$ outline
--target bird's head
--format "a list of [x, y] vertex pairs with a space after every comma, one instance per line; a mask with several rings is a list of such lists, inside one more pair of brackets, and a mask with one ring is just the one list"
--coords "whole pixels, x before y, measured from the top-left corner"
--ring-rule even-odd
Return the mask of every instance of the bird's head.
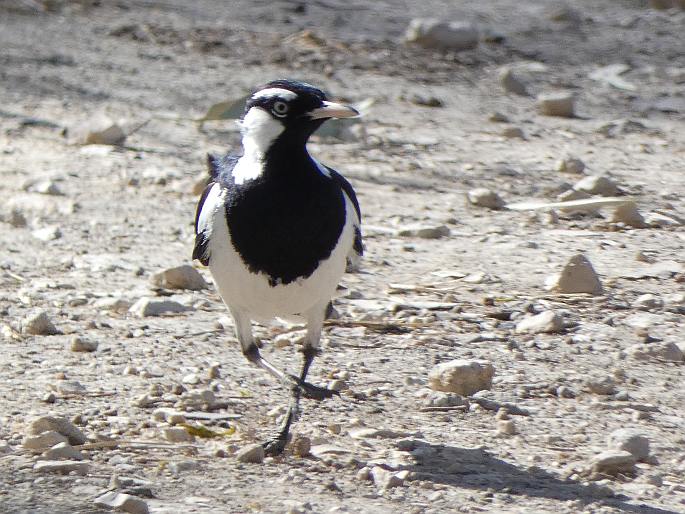
[[254, 145], [254, 149], [264, 154], [277, 138], [290, 145], [305, 144], [312, 133], [322, 125], [327, 119], [356, 117], [360, 113], [350, 106], [328, 101], [324, 92], [306, 83], [288, 80], [277, 80], [268, 83], [257, 89], [247, 101], [244, 115], [240, 123], [243, 135], [244, 146]]

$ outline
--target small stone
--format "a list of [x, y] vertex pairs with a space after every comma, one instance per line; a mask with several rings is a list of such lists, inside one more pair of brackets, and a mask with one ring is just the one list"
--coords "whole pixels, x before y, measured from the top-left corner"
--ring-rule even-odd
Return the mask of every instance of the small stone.
[[503, 129], [501, 135], [507, 138], [514, 138], [525, 139], [525, 135], [522, 129], [514, 126], [510, 126]]
[[574, 189], [580, 191], [595, 195], [605, 196], [615, 196], [619, 191], [617, 184], [610, 178], [604, 175], [592, 175], [584, 178], [574, 185]]
[[293, 441], [292, 446], [292, 450], [293, 454], [299, 457], [306, 457], [310, 455], [311, 447], [311, 440], [307, 437], [298, 437]]
[[77, 461], [51, 460], [43, 460], [36, 463], [33, 468], [34, 471], [40, 473], [47, 473], [68, 474], [74, 472], [79, 475], [87, 475], [91, 466], [86, 462]]
[[595, 472], [614, 476], [620, 474], [626, 474], [631, 475], [635, 473], [636, 469], [635, 467], [636, 461], [635, 457], [629, 452], [621, 450], [607, 450], [595, 456], [591, 462], [591, 470]]
[[50, 392], [48, 393], [47, 393], [42, 397], [42, 401], [46, 403], [52, 404], [56, 402], [56, 396], [54, 393]]
[[631, 454], [639, 461], [644, 461], [650, 456], [650, 441], [641, 431], [629, 428], [624, 428], [613, 431], [608, 437], [608, 445], [610, 449], [627, 451]]
[[85, 386], [76, 380], [60, 380], [56, 386], [57, 391], [61, 394], [67, 396], [75, 395], [78, 396], [86, 394], [87, 390]]
[[432, 369], [429, 374], [429, 387], [434, 390], [457, 394], [467, 396], [481, 390], [489, 390], [492, 386], [492, 381], [495, 371], [493, 366], [489, 361], [481, 360], [468, 360], [458, 359], [439, 364]]
[[616, 388], [614, 380], [611, 376], [604, 376], [600, 377], [592, 377], [588, 378], [585, 382], [586, 387], [591, 393], [599, 395], [611, 395], [616, 392]]
[[179, 413], [171, 413], [166, 416], [166, 420], [168, 424], [173, 426], [176, 425], [182, 425], [187, 423], [187, 419], [186, 418], [183, 414]]
[[504, 114], [500, 112], [497, 111], [492, 113], [488, 116], [488, 120], [492, 122], [503, 123], [507, 123], [510, 121], [509, 117]]
[[124, 298], [118, 297], [114, 297], [112, 298], [102, 298], [95, 301], [93, 305], [96, 309], [101, 310], [113, 312], [124, 313], [128, 311], [131, 306], [131, 302]]
[[673, 342], [655, 342], [651, 343], [645, 343], [633, 345], [626, 349], [626, 355], [634, 360], [645, 361], [654, 359], [675, 362], [681, 362], [685, 361], [685, 355], [679, 346]]
[[47, 227], [35, 230], [31, 232], [32, 236], [37, 239], [41, 241], [47, 242], [52, 241], [58, 239], [62, 237], [62, 233], [59, 227], [53, 227]]
[[548, 288], [556, 292], [564, 294], [586, 293], [596, 295], [601, 294], [603, 290], [602, 285], [597, 274], [589, 260], [582, 254], [575, 254], [567, 263], [560, 274], [550, 277], [547, 282]]
[[29, 426], [29, 433], [36, 435], [42, 434], [43, 432], [52, 431], [58, 432], [67, 438], [69, 443], [74, 446], [85, 444], [87, 440], [86, 436], [71, 422], [67, 418], [48, 416], [43, 416], [32, 421]]
[[114, 491], [110, 491], [94, 499], [94, 503], [98, 506], [106, 509], [129, 513], [132, 514], [148, 514], [149, 511], [147, 503], [141, 499], [131, 495]]
[[581, 160], [577, 158], [571, 157], [566, 157], [558, 161], [556, 169], [561, 172], [565, 173], [580, 174], [584, 171], [585, 167], [585, 163]]
[[468, 23], [460, 22], [445, 22], [434, 19], [417, 18], [411, 20], [408, 28], [405, 34], [405, 40], [409, 43], [416, 44], [425, 48], [435, 48], [444, 50], [461, 51], [475, 48], [478, 44], [479, 34], [475, 26]]
[[130, 307], [129, 312], [140, 317], [158, 316], [169, 313], [179, 313], [188, 311], [193, 309], [178, 302], [170, 300], [154, 300], [150, 298], [144, 297], [137, 301]]
[[21, 325], [22, 332], [26, 334], [37, 335], [53, 335], [61, 333], [52, 322], [45, 311], [38, 311], [22, 320]]
[[615, 208], [610, 217], [610, 221], [614, 223], [623, 223], [626, 225], [636, 228], [644, 228], [648, 226], [644, 218], [637, 209], [637, 205], [633, 202], [629, 202]]
[[122, 145], [126, 138], [126, 134], [121, 127], [109, 118], [101, 115], [93, 118], [75, 127], [70, 130], [70, 139], [77, 143], [87, 145]]
[[70, 342], [70, 350], [74, 352], [93, 352], [97, 350], [98, 346], [98, 341], [90, 341], [82, 338], [78, 336], [74, 336]]
[[497, 425], [497, 433], [501, 435], [513, 435], [517, 433], [517, 431], [514, 420], [509, 419], [507, 420], [498, 420]]
[[26, 190], [37, 193], [56, 196], [64, 196], [64, 192], [62, 191], [57, 183], [53, 181], [46, 180], [42, 181], [35, 182], [29, 185]]
[[208, 369], [207, 374], [207, 378], [211, 380], [221, 378], [220, 368], [220, 364], [212, 364]]
[[439, 391], [433, 391], [425, 398], [425, 405], [429, 407], [452, 407], [463, 406], [468, 408], [469, 402], [461, 396], [453, 393], [447, 393]]
[[182, 382], [186, 384], [195, 385], [200, 384], [201, 380], [198, 374], [194, 373], [193, 373], [186, 375], [182, 378]]
[[243, 448], [236, 453], [236, 457], [238, 461], [245, 463], [255, 463], [257, 464], [262, 463], [265, 457], [264, 447], [260, 444], [254, 444]]
[[[571, 188], [557, 195], [557, 200], [561, 202], [566, 202], [578, 200], [591, 198], [593, 196], [588, 193], [582, 191], [578, 191]], [[575, 208], [571, 207], [562, 207], [561, 210], [568, 212], [573, 212]]]
[[183, 428], [173, 427], [165, 428], [163, 431], [164, 436], [167, 441], [174, 443], [193, 442], [195, 438]]
[[50, 460], [68, 460], [77, 461], [84, 460], [84, 457], [82, 453], [74, 448], [65, 441], [57, 444], [44, 452], [42, 456]]
[[573, 94], [564, 92], [557, 92], [555, 93], [546, 93], [538, 95], [537, 100], [537, 107], [540, 113], [546, 116], [566, 117], [569, 118], [574, 116], [574, 98]]
[[505, 67], [500, 72], [499, 77], [499, 81], [504, 90], [510, 93], [513, 93], [522, 96], [530, 96], [525, 85], [518, 75], [509, 67]]
[[442, 100], [434, 96], [427, 95], [421, 94], [413, 94], [407, 98], [408, 101], [416, 105], [435, 108], [445, 106]]
[[53, 430], [49, 430], [34, 436], [27, 436], [22, 442], [23, 448], [36, 451], [43, 451], [60, 443], [64, 443], [68, 441], [67, 437]]
[[375, 485], [381, 490], [387, 490], [395, 487], [402, 486], [404, 481], [398, 474], [375, 465], [370, 471], [370, 475], [372, 478]]
[[447, 226], [441, 225], [440, 226], [430, 227], [426, 226], [410, 227], [398, 231], [398, 235], [402, 237], [416, 237], [424, 239], [439, 239], [450, 235], [450, 230]]
[[639, 296], [633, 303], [633, 307], [642, 310], [652, 310], [659, 309], [663, 307], [663, 302], [659, 296], [650, 293]]
[[176, 461], [169, 463], [168, 467], [171, 472], [177, 475], [181, 473], [195, 470], [199, 468], [199, 462], [192, 460], [184, 460], [182, 461]]
[[525, 318], [517, 323], [515, 331], [518, 333], [556, 333], [561, 332], [564, 328], [564, 321], [562, 316], [554, 310], [549, 310], [536, 315]]
[[8, 214], [4, 218], [5, 222], [9, 224], [15, 228], [23, 228], [27, 226], [27, 220], [23, 213], [19, 210], [15, 208], [10, 210]]
[[500, 196], [495, 192], [486, 188], [479, 188], [468, 191], [467, 198], [470, 203], [477, 206], [493, 209], [500, 209], [504, 206], [504, 202]]
[[200, 290], [205, 289], [209, 286], [201, 274], [195, 268], [190, 265], [182, 265], [161, 271], [152, 275], [150, 280], [153, 285], [168, 289], [177, 289]]

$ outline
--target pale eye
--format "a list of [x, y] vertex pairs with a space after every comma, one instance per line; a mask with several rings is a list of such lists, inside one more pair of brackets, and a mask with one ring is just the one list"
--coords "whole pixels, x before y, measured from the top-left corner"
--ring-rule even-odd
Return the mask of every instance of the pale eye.
[[277, 116], [282, 117], [286, 115], [288, 111], [289, 107], [285, 102], [281, 101], [277, 101], [273, 103], [272, 112]]

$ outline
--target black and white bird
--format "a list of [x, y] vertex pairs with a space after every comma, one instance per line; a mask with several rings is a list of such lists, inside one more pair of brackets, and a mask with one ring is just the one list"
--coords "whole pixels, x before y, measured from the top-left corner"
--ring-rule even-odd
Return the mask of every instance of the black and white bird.
[[[323, 324], [338, 283], [347, 266], [355, 265], [362, 253], [361, 214], [355, 193], [349, 182], [333, 169], [320, 163], [309, 154], [306, 145], [309, 138], [327, 119], [356, 117], [360, 114], [352, 107], [328, 101], [323, 91], [305, 83], [287, 80], [275, 80], [256, 90], [247, 101], [241, 124], [243, 155], [208, 156], [211, 180], [200, 198], [195, 219], [196, 236], [193, 257], [209, 267], [219, 292], [234, 319], [236, 335], [246, 358], [270, 373], [291, 388], [291, 400], [288, 412], [276, 437], [263, 444], [267, 454], [281, 454], [287, 442], [291, 423], [297, 414], [300, 396], [320, 400], [333, 396], [333, 391], [305, 382], [307, 373], [318, 350]], [[305, 320], [307, 328], [302, 350], [304, 361], [300, 376], [284, 373], [261, 356], [253, 336], [252, 322], [276, 318]]]

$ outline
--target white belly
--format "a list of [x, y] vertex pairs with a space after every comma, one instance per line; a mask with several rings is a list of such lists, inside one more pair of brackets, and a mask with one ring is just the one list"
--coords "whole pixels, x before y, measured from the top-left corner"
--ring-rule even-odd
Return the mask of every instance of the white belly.
[[270, 285], [268, 275], [264, 273], [254, 273], [250, 271], [230, 242], [229, 231], [223, 208], [215, 209], [213, 215], [212, 230], [209, 248], [210, 260], [209, 267], [220, 295], [228, 307], [242, 310], [255, 320], [267, 320], [276, 317], [288, 319], [298, 319], [299, 315], [318, 305], [325, 305], [334, 295], [337, 285], [346, 268], [346, 259], [352, 247], [354, 235], [353, 216], [348, 215], [355, 209], [345, 194], [346, 222], [338, 242], [328, 259], [320, 262], [319, 266], [310, 276], [285, 284]]

